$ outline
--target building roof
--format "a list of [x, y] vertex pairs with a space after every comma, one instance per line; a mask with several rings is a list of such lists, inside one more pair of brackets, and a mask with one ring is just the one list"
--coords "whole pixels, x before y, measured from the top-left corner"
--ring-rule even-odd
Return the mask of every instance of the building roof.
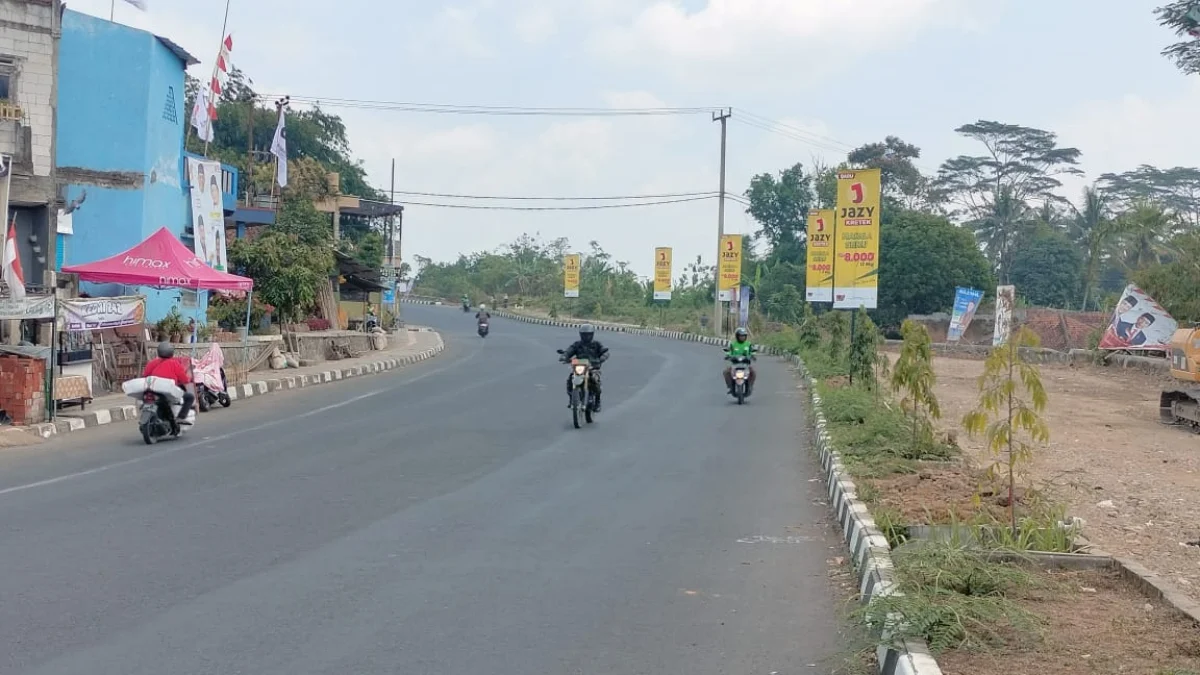
[[184, 67], [200, 64], [199, 60], [181, 47], [181, 46], [169, 39], [158, 35], [153, 35], [186, 65]]

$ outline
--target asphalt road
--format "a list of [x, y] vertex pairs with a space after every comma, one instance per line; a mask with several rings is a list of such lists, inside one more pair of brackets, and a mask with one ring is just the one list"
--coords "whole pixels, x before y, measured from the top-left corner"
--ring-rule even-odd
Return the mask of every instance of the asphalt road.
[[804, 449], [797, 385], [783, 365], [763, 357], [755, 396], [739, 408], [722, 390], [719, 349], [669, 340], [599, 333], [614, 355], [605, 368], [605, 409], [592, 427], [572, 429], [564, 391], [566, 367], [557, 363], [554, 348], [565, 347], [573, 332], [496, 319], [486, 341], [474, 336], [472, 319], [448, 308], [405, 307], [407, 320], [439, 328], [448, 346], [442, 356], [404, 370], [247, 401], [204, 415], [192, 436], [146, 447], [128, 424], [80, 433], [31, 448], [0, 451], [0, 673], [30, 675], [430, 674], [571, 675], [822, 673], [837, 651], [841, 602], [827, 578], [827, 559], [842, 553], [830, 536], [815, 464]]

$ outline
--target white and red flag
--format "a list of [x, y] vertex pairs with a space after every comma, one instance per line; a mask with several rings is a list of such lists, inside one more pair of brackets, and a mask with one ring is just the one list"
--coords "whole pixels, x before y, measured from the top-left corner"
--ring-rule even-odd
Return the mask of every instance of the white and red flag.
[[26, 294], [25, 282], [21, 265], [15, 226], [15, 216], [10, 222], [4, 242], [2, 258], [0, 258], [2, 270], [2, 277], [10, 292], [10, 297], [14, 299], [23, 299]]

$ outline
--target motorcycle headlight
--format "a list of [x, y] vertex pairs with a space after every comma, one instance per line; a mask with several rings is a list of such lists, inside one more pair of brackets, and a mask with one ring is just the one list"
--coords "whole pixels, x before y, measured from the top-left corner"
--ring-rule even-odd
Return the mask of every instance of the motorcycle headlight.
[[735, 376], [738, 379], [744, 379], [745, 375], [744, 371], [738, 370], [740, 371], [736, 371]]
[[582, 365], [574, 365], [574, 374], [582, 376], [586, 371], [586, 367]]

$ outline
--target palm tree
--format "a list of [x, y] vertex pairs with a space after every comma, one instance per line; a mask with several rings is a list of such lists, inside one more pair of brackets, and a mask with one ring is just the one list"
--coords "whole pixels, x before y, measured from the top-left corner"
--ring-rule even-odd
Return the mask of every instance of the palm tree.
[[1083, 248], [1085, 253], [1085, 262], [1081, 311], [1086, 310], [1090, 294], [1095, 284], [1101, 261], [1108, 253], [1113, 243], [1120, 232], [1120, 224], [1112, 216], [1110, 207], [1111, 201], [1107, 195], [1094, 187], [1085, 187], [1082, 196], [1082, 208], [1071, 205], [1072, 217], [1068, 224], [1069, 233], [1073, 240]]
[[983, 218], [972, 224], [977, 238], [983, 245], [986, 254], [996, 267], [1003, 284], [1007, 284], [1011, 250], [1023, 226], [1031, 220], [1030, 210], [1025, 202], [1015, 197], [1011, 187], [1005, 185], [994, 196], [989, 213]]
[[1179, 229], [1179, 219], [1154, 202], [1145, 199], [1134, 202], [1132, 208], [1121, 216], [1121, 257], [1120, 262], [1127, 272], [1134, 272], [1156, 264], [1160, 264], [1175, 251], [1169, 242]]

